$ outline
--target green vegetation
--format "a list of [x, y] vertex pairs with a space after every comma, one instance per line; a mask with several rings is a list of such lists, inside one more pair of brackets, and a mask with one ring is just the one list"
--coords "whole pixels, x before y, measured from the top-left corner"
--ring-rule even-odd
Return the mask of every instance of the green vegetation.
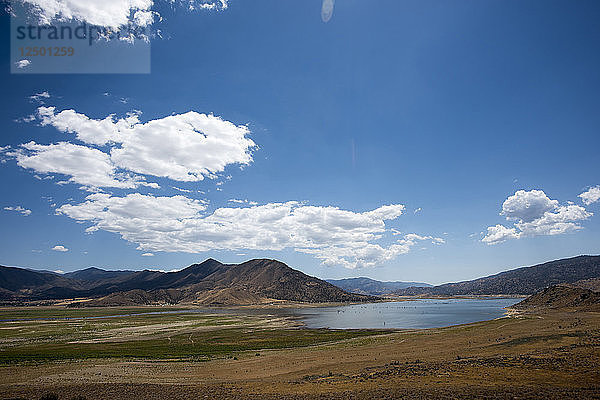
[[[225, 357], [247, 351], [301, 347], [325, 343], [334, 343], [342, 340], [381, 334], [388, 331], [355, 330], [297, 329], [292, 321], [265, 315], [257, 316], [226, 314], [208, 314], [189, 312], [166, 314], [148, 314], [154, 308], [118, 309], [73, 310], [56, 308], [43, 310], [25, 309], [11, 311], [19, 319], [26, 315], [30, 318], [48, 318], [59, 315], [63, 318], [81, 318], [76, 319], [6, 321], [0, 323], [0, 363], [102, 358], [147, 359], [181, 359], [203, 361], [215, 357]], [[95, 317], [142, 312], [142, 315], [122, 316], [111, 318], [95, 318]], [[80, 317], [92, 317], [87, 320]]]
[[137, 340], [122, 342], [84, 343], [52, 343], [34, 344], [8, 348], [0, 353], [0, 362], [5, 363], [14, 362], [71, 359], [106, 358], [181, 359], [187, 359], [200, 361], [215, 357], [231, 355], [238, 352], [268, 349], [294, 348], [376, 334], [382, 332], [362, 331], [343, 331], [288, 329], [275, 329], [259, 330], [250, 332], [243, 329], [224, 329], [219, 331], [203, 332], [196, 332], [192, 334], [182, 334], [166, 339]]
[[8, 307], [0, 308], [0, 320], [17, 319], [21, 320], [28, 319], [48, 319], [71, 318], [96, 317], [104, 317], [116, 315], [120, 315], [146, 313], [170, 311], [175, 311], [186, 310], [186, 308], [178, 307], [112, 307], [80, 308], [51, 307], [39, 306], [41, 307]]

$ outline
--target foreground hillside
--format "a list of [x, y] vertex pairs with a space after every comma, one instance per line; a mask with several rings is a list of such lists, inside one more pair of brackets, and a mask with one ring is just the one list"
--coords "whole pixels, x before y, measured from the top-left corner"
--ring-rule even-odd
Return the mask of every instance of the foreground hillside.
[[511, 308], [519, 310], [526, 310], [530, 311], [535, 310], [573, 309], [589, 311], [600, 311], [600, 279], [589, 279], [569, 284], [555, 285], [547, 288], [537, 293], [514, 305]]
[[6, 303], [17, 304], [29, 301], [52, 300], [83, 298], [88, 298], [75, 304], [81, 306], [113, 306], [192, 303], [211, 305], [234, 305], [257, 304], [275, 301], [282, 301], [316, 303], [333, 302], [355, 302], [371, 300], [376, 298], [354, 294], [350, 294], [331, 284], [293, 269], [278, 261], [265, 259], [252, 260], [241, 264], [224, 264], [212, 259], [192, 265], [180, 271], [167, 273], [146, 270], [137, 272], [122, 271], [115, 273], [96, 269], [92, 271], [86, 270], [70, 275], [84, 279], [78, 279], [46, 272], [38, 272], [17, 268], [0, 267], [0, 298]]
[[579, 256], [573, 258], [563, 259], [549, 262], [529, 267], [524, 267], [504, 272], [494, 275], [469, 281], [441, 285], [429, 288], [411, 288], [400, 290], [396, 294], [410, 296], [418, 295], [425, 296], [429, 295], [438, 296], [471, 295], [530, 295], [553, 285], [576, 282], [581, 280], [600, 277], [600, 256]]

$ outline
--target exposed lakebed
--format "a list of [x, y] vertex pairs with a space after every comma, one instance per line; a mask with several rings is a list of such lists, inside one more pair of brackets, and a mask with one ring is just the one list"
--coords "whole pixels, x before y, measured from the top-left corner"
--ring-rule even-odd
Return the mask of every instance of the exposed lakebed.
[[[119, 318], [147, 315], [168, 314], [188, 314], [192, 313], [211, 314], [225, 314], [286, 317], [291, 318], [303, 323], [307, 328], [360, 329], [418, 329], [435, 328], [469, 323], [493, 319], [501, 317], [506, 313], [505, 307], [513, 305], [523, 299], [517, 298], [490, 298], [486, 299], [423, 299], [394, 302], [387, 302], [318, 307], [290, 307], [253, 309], [249, 308], [206, 308], [124, 313], [117, 313], [113, 315], [69, 316], [53, 318], [26, 318], [26, 320], [63, 320]], [[1, 319], [5, 321], [16, 321], [25, 319]]]

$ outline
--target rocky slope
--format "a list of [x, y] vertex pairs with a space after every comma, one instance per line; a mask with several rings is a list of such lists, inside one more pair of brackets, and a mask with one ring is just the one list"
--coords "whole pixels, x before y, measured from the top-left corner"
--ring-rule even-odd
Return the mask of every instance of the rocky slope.
[[600, 279], [588, 279], [569, 284], [554, 285], [543, 290], [531, 296], [511, 307], [518, 310], [561, 309], [575, 309], [589, 311], [600, 311]]
[[0, 267], [0, 299], [14, 303], [36, 300], [67, 299], [86, 297], [93, 299], [77, 304], [91, 306], [109, 306], [147, 304], [170, 304], [189, 303], [230, 305], [237, 304], [256, 304], [277, 300], [312, 303], [333, 302], [355, 302], [377, 300], [373, 297], [348, 293], [331, 284], [293, 269], [278, 261], [265, 259], [252, 260], [241, 264], [223, 264], [210, 258], [202, 263], [192, 265], [180, 271], [167, 273], [146, 270], [137, 272], [109, 273], [109, 271], [96, 270], [70, 275], [86, 279], [76, 279], [50, 273], [44, 273], [15, 268]]
[[445, 296], [464, 295], [531, 295], [553, 285], [576, 282], [581, 280], [600, 277], [600, 256], [580, 256], [572, 258], [564, 259], [549, 262], [529, 267], [524, 267], [504, 272], [494, 275], [469, 281], [441, 285], [428, 288], [411, 288], [399, 290], [396, 294], [403, 295]]

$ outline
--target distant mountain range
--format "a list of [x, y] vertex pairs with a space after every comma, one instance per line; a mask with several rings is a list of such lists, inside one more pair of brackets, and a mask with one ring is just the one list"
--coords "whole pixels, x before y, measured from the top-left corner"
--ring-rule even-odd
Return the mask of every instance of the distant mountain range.
[[[0, 267], [0, 302], [4, 304], [22, 304], [26, 302], [71, 299], [84, 299], [77, 305], [100, 306], [194, 303], [198, 304], [223, 305], [257, 304], [280, 301], [316, 303], [327, 302], [355, 302], [380, 300], [377, 296], [389, 293], [408, 296], [505, 295], [530, 295], [558, 284], [571, 284], [579, 281], [577, 288], [593, 290], [598, 283], [592, 278], [600, 278], [600, 256], [580, 256], [551, 262], [529, 267], [525, 267], [470, 281], [425, 287], [414, 287], [425, 283], [391, 282], [381, 282], [365, 278], [334, 280], [327, 282], [295, 270], [276, 260], [258, 259], [239, 264], [224, 264], [212, 259], [188, 267], [178, 272], [140, 271], [108, 271], [96, 268], [90, 268], [62, 275], [47, 271], [41, 271], [12, 267]], [[413, 287], [398, 289], [408, 284]]]
[[105, 270], [95, 267], [92, 267], [73, 272], [63, 274], [64, 277], [85, 281], [89, 281], [91, 282], [103, 280], [119, 278], [127, 276], [135, 273], [135, 271], [131, 271], [127, 270], [123, 271], [109, 271]]
[[360, 277], [356, 278], [349, 278], [336, 280], [331, 278], [326, 281], [348, 292], [368, 295], [379, 296], [393, 293], [401, 289], [412, 287], [433, 287], [430, 284], [417, 282], [401, 282], [397, 281], [393, 282], [383, 282], [364, 277]]
[[600, 277], [600, 256], [578, 256], [549, 262], [533, 266], [519, 268], [490, 276], [473, 280], [447, 284], [426, 288], [409, 288], [398, 290], [396, 294], [408, 296], [445, 296], [468, 295], [531, 295], [553, 285], [576, 282], [582, 280]]
[[253, 260], [240, 264], [223, 264], [211, 258], [202, 263], [192, 265], [180, 271], [167, 273], [147, 270], [135, 272], [131, 271], [107, 271], [96, 268], [91, 268], [62, 275], [45, 271], [41, 272], [12, 267], [0, 267], [0, 300], [6, 303], [18, 304], [27, 301], [84, 298], [92, 298], [79, 305], [111, 306], [162, 303], [173, 304], [185, 302], [204, 304], [253, 304], [269, 302], [276, 300], [316, 303], [325, 302], [356, 302], [372, 300], [377, 298], [355, 294], [350, 294], [331, 284], [293, 269], [278, 261], [263, 259]]

